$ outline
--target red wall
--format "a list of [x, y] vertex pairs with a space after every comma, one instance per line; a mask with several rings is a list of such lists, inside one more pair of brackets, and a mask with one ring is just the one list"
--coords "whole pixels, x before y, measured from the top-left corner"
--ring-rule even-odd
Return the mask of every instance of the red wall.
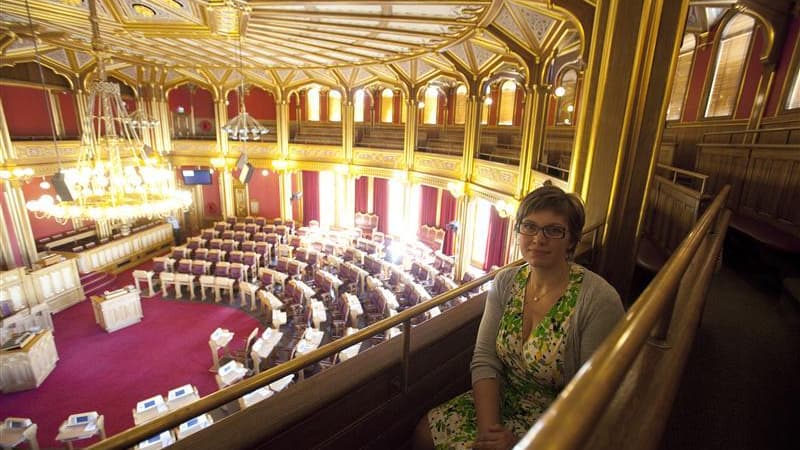
[[64, 91], [57, 95], [60, 107], [62, 121], [64, 128], [65, 137], [70, 138], [74, 138], [80, 136], [80, 128], [78, 123], [77, 112], [73, 93], [69, 91]]
[[696, 50], [694, 63], [687, 92], [687, 97], [684, 108], [682, 122], [695, 122], [702, 113], [700, 110], [701, 107], [702, 91], [707, 73], [712, 62], [712, 51], [713, 31], [708, 38], [709, 45], [703, 45], [699, 44]]
[[222, 217], [221, 206], [221, 202], [219, 180], [219, 174], [217, 170], [215, 170], [212, 175], [212, 184], [202, 186], [204, 203], [203, 212], [206, 219]]
[[270, 219], [280, 217], [279, 178], [278, 174], [270, 170], [268, 175], [264, 176], [261, 169], [256, 169], [249, 183], [249, 193], [250, 201], [259, 201], [259, 210], [257, 213], [253, 212], [252, 214]]
[[[35, 239], [69, 231], [73, 229], [71, 220], [62, 226], [53, 219], [36, 219], [32, 212], [28, 212], [29, 217], [33, 234]], [[44, 194], [49, 194], [55, 199], [56, 194], [55, 189], [51, 186], [48, 190], [44, 190], [39, 186], [42, 179], [37, 177], [22, 185], [22, 190], [26, 202], [40, 198]], [[52, 180], [50, 176], [44, 178], [49, 182]]]
[[245, 98], [246, 110], [254, 117], [261, 120], [276, 120], [276, 103], [273, 95], [269, 92], [257, 87], [253, 87]]
[[789, 72], [792, 55], [795, 49], [800, 43], [800, 17], [795, 16], [790, 24], [786, 39], [783, 44], [783, 46], [776, 70], [776, 75], [770, 92], [768, 98], [768, 104], [764, 115], [771, 116], [777, 115], [777, 111], [780, 100], [781, 89], [783, 85], [792, 82]]
[[195, 118], [215, 118], [213, 97], [210, 92], [202, 88], [197, 87], [191, 96], [188, 86], [184, 85], [171, 90], [168, 96], [168, 101], [170, 112], [176, 112], [178, 106], [183, 106], [187, 115], [189, 113], [193, 104]]
[[735, 110], [735, 118], [740, 119], [745, 119], [750, 117], [753, 104], [763, 69], [763, 67], [760, 61], [760, 57], [764, 44], [763, 31], [760, 27], [754, 31], [753, 38], [753, 44], [751, 47], [748, 64], [741, 83], [743, 86], [739, 103]]
[[49, 117], [46, 96], [41, 89], [18, 86], [0, 85], [0, 97], [2, 101], [8, 128], [11, 138], [36, 137], [52, 137], [53, 133], [50, 121], [40, 119]]

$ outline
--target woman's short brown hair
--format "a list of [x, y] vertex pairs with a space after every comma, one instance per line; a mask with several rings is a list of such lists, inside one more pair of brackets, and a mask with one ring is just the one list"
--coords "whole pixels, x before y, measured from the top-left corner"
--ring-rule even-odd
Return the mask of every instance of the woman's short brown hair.
[[566, 218], [569, 234], [570, 243], [569, 252], [572, 257], [581, 237], [583, 227], [585, 223], [585, 212], [582, 200], [575, 193], [567, 193], [560, 188], [552, 185], [545, 185], [528, 193], [521, 202], [517, 210], [515, 227], [517, 230], [523, 218], [533, 212], [546, 210], [561, 215]]

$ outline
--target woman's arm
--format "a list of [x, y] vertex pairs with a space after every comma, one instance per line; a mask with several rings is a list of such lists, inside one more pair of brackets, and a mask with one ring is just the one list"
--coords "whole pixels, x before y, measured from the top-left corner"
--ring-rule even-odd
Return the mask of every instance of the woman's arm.
[[500, 424], [500, 390], [498, 378], [485, 378], [477, 381], [472, 386], [477, 419], [477, 428], [479, 436], [488, 431], [490, 426]]

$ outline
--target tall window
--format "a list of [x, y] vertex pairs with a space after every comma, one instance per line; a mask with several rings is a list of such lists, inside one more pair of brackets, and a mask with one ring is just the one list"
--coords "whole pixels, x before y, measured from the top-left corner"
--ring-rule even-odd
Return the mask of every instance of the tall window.
[[564, 88], [564, 95], [558, 98], [557, 118], [556, 125], [573, 125], [573, 120], [574, 106], [576, 97], [577, 79], [577, 72], [573, 69], [568, 69], [562, 74], [559, 86]]
[[456, 91], [456, 95], [454, 109], [454, 123], [462, 126], [465, 122], [466, 112], [466, 98], [467, 88], [463, 85], [459, 85]]
[[475, 232], [473, 237], [471, 252], [471, 265], [482, 268], [485, 260], [487, 240], [489, 229], [490, 208], [493, 206], [487, 201], [479, 198], [475, 207]]
[[425, 101], [423, 111], [423, 123], [433, 125], [437, 123], [438, 104], [439, 94], [438, 89], [434, 87], [428, 87], [425, 92]]
[[786, 109], [793, 109], [800, 108], [800, 65], [798, 65], [792, 86], [789, 92], [786, 104]]
[[365, 108], [364, 100], [365, 94], [363, 90], [360, 89], [356, 91], [354, 98], [354, 122], [364, 122], [364, 106]]
[[391, 123], [393, 120], [393, 100], [394, 94], [392, 90], [387, 88], [382, 91], [381, 96], [381, 122], [386, 123]]
[[516, 85], [513, 81], [507, 79], [501, 86], [501, 95], [500, 100], [498, 125], [507, 125], [509, 126], [513, 124], [514, 111], [515, 107]]
[[343, 198], [338, 196], [336, 189], [335, 176], [333, 172], [329, 171], [320, 171], [318, 180], [319, 194], [319, 217], [320, 227], [327, 230], [330, 226], [334, 225], [333, 221], [335, 217], [335, 207], [337, 198]]
[[404, 203], [404, 183], [390, 178], [388, 185], [388, 205], [390, 205], [388, 212], [387, 231], [389, 234], [406, 237], [406, 232], [403, 220]]
[[742, 76], [747, 60], [753, 30], [755, 22], [753, 18], [742, 14], [738, 14], [728, 22], [722, 33], [716, 57], [715, 70], [704, 117], [723, 117], [732, 115], [735, 107]]
[[671, 95], [666, 117], [666, 120], [678, 120], [680, 119], [688, 85], [696, 43], [696, 37], [692, 34], [686, 34], [683, 40], [678, 59], [674, 77]]
[[403, 96], [401, 96], [400, 103], [401, 107], [400, 122], [404, 124], [406, 122], [407, 112], [407, 104], [404, 100]]
[[315, 88], [308, 89], [307, 94], [307, 109], [308, 115], [307, 120], [312, 121], [320, 121], [320, 93], [319, 88]]
[[341, 102], [342, 96], [340, 92], [335, 90], [330, 90], [328, 96], [328, 120], [331, 122], [341, 122]]
[[486, 125], [488, 124], [490, 108], [491, 108], [492, 100], [489, 96], [484, 101], [482, 106], [481, 117], [481, 123], [482, 125]]

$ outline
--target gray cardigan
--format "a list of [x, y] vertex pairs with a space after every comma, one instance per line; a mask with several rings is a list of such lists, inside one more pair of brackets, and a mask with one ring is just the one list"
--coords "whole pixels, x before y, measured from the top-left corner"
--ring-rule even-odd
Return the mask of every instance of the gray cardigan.
[[[565, 344], [564, 362], [565, 380], [569, 381], [581, 366], [592, 354], [624, 314], [624, 310], [619, 295], [613, 287], [598, 275], [586, 269], [580, 289], [575, 309], [571, 317]], [[496, 341], [500, 320], [513, 288], [512, 284], [516, 274], [524, 265], [505, 269], [498, 273], [487, 296], [484, 313], [479, 328], [471, 365], [472, 383], [485, 378], [498, 378], [502, 371], [502, 364], [496, 353]]]

